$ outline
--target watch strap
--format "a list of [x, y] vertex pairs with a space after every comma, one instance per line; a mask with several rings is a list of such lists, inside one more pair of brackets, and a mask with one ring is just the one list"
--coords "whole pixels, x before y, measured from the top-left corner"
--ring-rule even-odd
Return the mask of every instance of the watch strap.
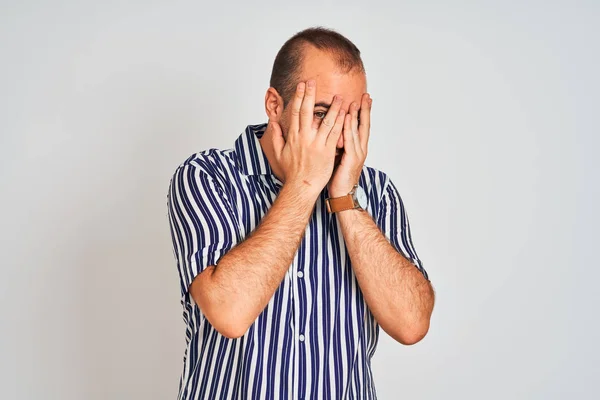
[[326, 199], [327, 209], [329, 213], [335, 213], [346, 210], [354, 209], [355, 206], [352, 194], [348, 194], [348, 195], [340, 197]]

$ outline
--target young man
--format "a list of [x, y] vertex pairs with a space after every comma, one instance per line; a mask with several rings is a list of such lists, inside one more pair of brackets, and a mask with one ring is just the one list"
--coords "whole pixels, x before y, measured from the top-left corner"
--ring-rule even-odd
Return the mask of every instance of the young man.
[[415, 344], [427, 334], [434, 301], [433, 289], [412, 244], [407, 215], [395, 185], [384, 173], [364, 165], [370, 131], [371, 98], [366, 92], [366, 76], [358, 48], [341, 34], [318, 27], [300, 32], [286, 42], [277, 55], [265, 101], [268, 124], [248, 126], [230, 150], [211, 149], [192, 155], [176, 170], [169, 189], [168, 204], [173, 244], [180, 276], [187, 333], [187, 345], [178, 399], [316, 399], [377, 398], [370, 363], [376, 347], [380, 327], [402, 344]]

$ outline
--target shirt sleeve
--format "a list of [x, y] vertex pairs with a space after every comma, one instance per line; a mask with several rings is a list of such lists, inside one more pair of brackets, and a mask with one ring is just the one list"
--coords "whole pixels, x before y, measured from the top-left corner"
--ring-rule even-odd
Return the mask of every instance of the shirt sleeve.
[[173, 244], [173, 251], [176, 259], [179, 272], [182, 295], [186, 295], [194, 278], [209, 266], [217, 264], [219, 259], [238, 243], [240, 236], [239, 226], [227, 198], [221, 189], [208, 174], [195, 165], [183, 164], [176, 170], [170, 183], [167, 199], [168, 214]]
[[413, 245], [408, 217], [398, 190], [391, 180], [388, 178], [380, 204], [380, 208], [377, 220], [377, 225], [384, 234], [393, 247], [416, 266], [425, 278], [429, 280], [428, 274], [424, 268], [422, 262], [418, 256]]

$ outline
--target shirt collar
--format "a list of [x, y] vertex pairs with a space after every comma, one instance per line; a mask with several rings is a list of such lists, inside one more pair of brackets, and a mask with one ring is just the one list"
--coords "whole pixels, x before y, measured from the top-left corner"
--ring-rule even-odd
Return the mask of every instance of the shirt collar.
[[272, 175], [273, 173], [267, 158], [262, 149], [259, 140], [263, 135], [268, 124], [261, 124], [259, 125], [250, 125], [246, 127], [245, 132], [239, 136], [235, 143], [235, 150], [237, 154], [236, 160], [238, 168], [247, 175]]

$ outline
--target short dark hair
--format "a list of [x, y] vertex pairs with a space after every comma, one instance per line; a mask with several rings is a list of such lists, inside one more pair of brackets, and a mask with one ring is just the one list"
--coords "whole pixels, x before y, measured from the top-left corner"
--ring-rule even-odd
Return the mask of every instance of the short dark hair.
[[355, 69], [360, 72], [365, 72], [359, 49], [348, 39], [334, 30], [322, 27], [312, 27], [297, 33], [285, 42], [275, 58], [270, 81], [270, 86], [276, 89], [283, 99], [285, 106], [295, 92], [306, 46], [311, 45], [332, 55], [342, 72], [347, 73]]

